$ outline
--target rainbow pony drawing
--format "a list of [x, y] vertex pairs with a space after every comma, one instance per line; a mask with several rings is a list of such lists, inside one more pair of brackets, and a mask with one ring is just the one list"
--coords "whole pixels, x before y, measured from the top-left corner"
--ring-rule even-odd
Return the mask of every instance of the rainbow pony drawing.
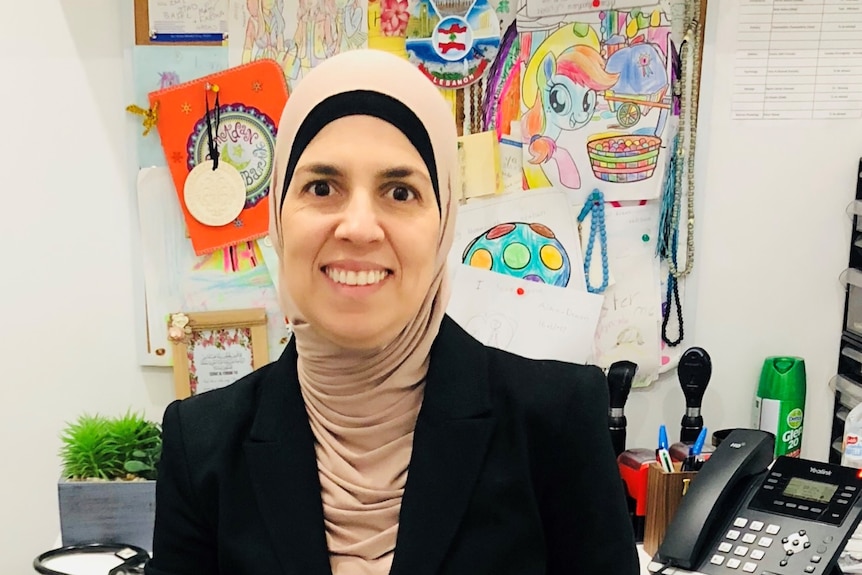
[[566, 25], [550, 34], [531, 54], [526, 64], [522, 81], [522, 98], [523, 102], [522, 131], [524, 135], [525, 160], [523, 168], [527, 187], [531, 189], [552, 186], [548, 174], [555, 163], [561, 185], [570, 189], [579, 189], [581, 185], [580, 173], [570, 151], [557, 144], [562, 132], [581, 129], [592, 121], [597, 105], [598, 93], [614, 86], [619, 78], [618, 74], [607, 72], [601, 52], [600, 40], [594, 29], [584, 22]]

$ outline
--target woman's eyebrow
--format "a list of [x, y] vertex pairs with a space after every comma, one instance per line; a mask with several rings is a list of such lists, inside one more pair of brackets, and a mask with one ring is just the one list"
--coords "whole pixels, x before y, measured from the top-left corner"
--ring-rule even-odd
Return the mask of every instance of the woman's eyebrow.
[[337, 177], [343, 175], [342, 171], [335, 166], [330, 164], [320, 163], [313, 163], [311, 164], [303, 165], [296, 171], [300, 173], [307, 172], [319, 176]]
[[393, 167], [378, 171], [378, 178], [383, 179], [403, 179], [415, 176], [423, 179], [430, 183], [430, 177], [424, 172], [408, 166], [401, 166], [397, 167]]

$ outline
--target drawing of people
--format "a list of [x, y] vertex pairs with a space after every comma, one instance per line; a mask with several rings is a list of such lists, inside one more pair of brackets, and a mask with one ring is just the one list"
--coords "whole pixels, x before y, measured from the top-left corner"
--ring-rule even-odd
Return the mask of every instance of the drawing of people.
[[568, 24], [553, 33], [539, 45], [527, 63], [523, 83], [523, 97], [527, 110], [522, 120], [526, 145], [531, 157], [523, 167], [529, 188], [547, 187], [551, 185], [547, 173], [549, 160], [555, 160], [561, 185], [571, 189], [579, 189], [581, 184], [580, 173], [569, 151], [559, 146], [557, 141], [563, 131], [570, 131], [582, 128], [592, 120], [597, 105], [597, 91], [609, 89], [618, 81], [618, 75], [606, 72], [598, 35], [588, 24]]
[[284, 33], [285, 23], [283, 16], [283, 0], [247, 0], [248, 19], [242, 61], [247, 62], [265, 58], [281, 60], [285, 51]]
[[294, 41], [297, 51], [297, 59], [299, 60], [300, 74], [301, 75], [308, 71], [312, 66], [312, 56], [314, 51], [313, 46], [314, 38], [312, 16], [312, 8], [315, 0], [298, 0], [297, 21]]
[[363, 17], [366, 12], [360, 0], [349, 0], [342, 9], [342, 20], [344, 28], [344, 33], [342, 37], [342, 50], [346, 50], [358, 48], [365, 46], [367, 41], [367, 31], [363, 26]]

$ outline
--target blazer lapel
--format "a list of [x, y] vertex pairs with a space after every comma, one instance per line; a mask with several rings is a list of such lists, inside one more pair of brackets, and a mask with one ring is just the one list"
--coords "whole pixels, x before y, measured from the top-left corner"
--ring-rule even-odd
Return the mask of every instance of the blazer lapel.
[[296, 369], [296, 346], [292, 341], [274, 366], [269, 370], [261, 384], [257, 413], [244, 448], [249, 464], [251, 479], [261, 513], [283, 567], [284, 573], [290, 575], [331, 575], [313, 437], [300, 391]]
[[485, 348], [466, 333], [447, 316], [432, 350], [423, 403], [416, 426], [412, 454], [400, 516], [397, 540], [391, 575], [429, 575], [437, 572], [467, 507], [493, 431]]

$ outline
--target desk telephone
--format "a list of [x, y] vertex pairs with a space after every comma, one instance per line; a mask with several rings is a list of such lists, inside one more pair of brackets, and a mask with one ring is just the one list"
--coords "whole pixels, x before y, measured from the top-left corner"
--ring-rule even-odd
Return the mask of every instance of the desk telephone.
[[683, 498], [656, 554], [648, 567], [651, 573], [724, 575], [751, 573], [755, 575], [836, 575], [842, 573], [836, 564], [841, 551], [862, 518], [862, 471], [837, 465], [781, 456], [773, 462], [775, 438], [772, 434], [755, 429], [736, 429], [727, 437], [704, 464]]

